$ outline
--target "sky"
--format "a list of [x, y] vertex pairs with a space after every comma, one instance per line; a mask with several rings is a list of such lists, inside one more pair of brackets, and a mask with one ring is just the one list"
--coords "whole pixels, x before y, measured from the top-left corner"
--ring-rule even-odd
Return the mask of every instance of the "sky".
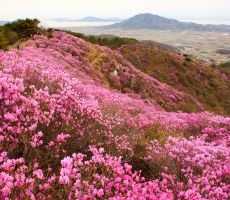
[[42, 19], [65, 18], [78, 19], [87, 16], [106, 17], [116, 17], [124, 19], [140, 13], [149, 13], [161, 15], [161, 16], [179, 19], [187, 18], [206, 19], [225, 19], [230, 20], [230, 0], [0, 0], [0, 20], [14, 20], [20, 18], [27, 18], [25, 17]]

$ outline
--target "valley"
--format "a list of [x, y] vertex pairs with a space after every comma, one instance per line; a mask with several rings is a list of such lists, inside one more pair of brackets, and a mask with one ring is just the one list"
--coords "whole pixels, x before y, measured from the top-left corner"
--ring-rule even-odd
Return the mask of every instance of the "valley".
[[218, 32], [211, 32], [193, 31], [189, 30], [185, 31], [156, 30], [151, 30], [147, 29], [143, 30], [136, 30], [114, 29], [107, 29], [96, 27], [65, 27], [65, 29], [70, 30], [76, 32], [80, 32], [89, 35], [93, 35], [110, 34], [122, 37], [129, 37], [134, 38], [140, 40], [151, 40], [173, 46], [177, 48], [180, 53], [185, 54], [190, 54], [196, 58], [204, 61], [210, 63], [214, 63], [218, 64], [230, 61], [230, 54], [221, 54], [217, 53], [217, 49], [221, 49], [230, 50], [230, 33]]

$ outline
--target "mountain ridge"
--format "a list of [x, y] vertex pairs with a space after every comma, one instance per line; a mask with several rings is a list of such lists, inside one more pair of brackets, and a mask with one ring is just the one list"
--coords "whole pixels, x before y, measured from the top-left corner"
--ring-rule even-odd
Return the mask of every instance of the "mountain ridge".
[[181, 22], [177, 20], [168, 18], [162, 17], [158, 15], [154, 15], [149, 13], [144, 13], [146, 14], [139, 14], [132, 17], [119, 23], [111, 24], [113, 25], [103, 26], [105, 28], [110, 28], [131, 29], [147, 29], [168, 30], [184, 30], [205, 31], [225, 31], [230, 32], [230, 25], [210, 25], [212, 24], [207, 25], [203, 25], [191, 22]]
[[86, 17], [78, 19], [62, 18], [57, 18], [53, 19], [54, 21], [63, 22], [118, 22], [122, 21], [122, 19], [116, 18], [103, 18], [91, 16], [86, 16]]
[[0, 21], [0, 26], [4, 25], [10, 22], [8, 21]]

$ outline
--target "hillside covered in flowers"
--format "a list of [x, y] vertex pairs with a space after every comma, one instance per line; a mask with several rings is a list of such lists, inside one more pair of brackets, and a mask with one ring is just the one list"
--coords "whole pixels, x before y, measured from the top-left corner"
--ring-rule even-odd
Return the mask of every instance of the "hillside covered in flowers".
[[[172, 85], [161, 82], [155, 77], [141, 71], [124, 57], [120, 52], [106, 47], [90, 43], [82, 39], [66, 33], [57, 31], [48, 36], [44, 34], [34, 36], [17, 49], [11, 49], [5, 52], [0, 51], [0, 199], [85, 199], [137, 200], [141, 199], [156, 200], [184, 199], [189, 200], [228, 200], [230, 189], [230, 118], [212, 113], [207, 112], [202, 103], [184, 90], [180, 90]], [[185, 104], [193, 107], [196, 112], [192, 113], [182, 112]]]

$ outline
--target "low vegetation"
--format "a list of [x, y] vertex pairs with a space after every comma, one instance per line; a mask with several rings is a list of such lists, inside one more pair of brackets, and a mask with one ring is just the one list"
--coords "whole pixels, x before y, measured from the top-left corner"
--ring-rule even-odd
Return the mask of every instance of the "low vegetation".
[[[176, 199], [185, 200], [201, 200], [205, 199], [228, 200], [230, 188], [230, 173], [229, 169], [230, 155], [230, 118], [207, 112], [194, 113], [178, 112], [171, 112], [178, 107], [185, 108], [191, 111], [199, 109], [199, 102], [191, 96], [164, 83], [149, 75], [152, 69], [143, 64], [145, 60], [140, 57], [133, 56], [141, 70], [129, 62], [116, 50], [88, 42], [84, 39], [59, 31], [52, 30], [39, 35], [35, 35], [28, 40], [23, 48], [0, 51], [0, 199], [42, 199], [46, 200], [79, 199], [114, 199], [118, 200], [129, 199], [172, 200]], [[186, 75], [186, 68], [193, 72], [191, 64], [195, 61], [187, 62], [182, 55], [181, 61], [168, 57], [153, 54], [146, 50], [151, 58], [155, 56], [177, 66], [177, 62], [181, 62]], [[171, 81], [166, 72], [163, 80]], [[216, 72], [213, 68], [209, 75]], [[143, 74], [143, 67], [148, 73]], [[188, 81], [185, 76], [184, 82]], [[191, 76], [195, 76], [196, 71]]]
[[[207, 110], [228, 115], [230, 114], [230, 100], [229, 102], [230, 94], [229, 92], [230, 88], [230, 76], [228, 72], [227, 64], [225, 64], [220, 68], [203, 63], [192, 59], [187, 55], [180, 55], [169, 51], [143, 45], [125, 45], [119, 49], [122, 55], [139, 69], [160, 81], [172, 86], [177, 89], [191, 95], [200, 102], [205, 108]], [[191, 105], [184, 105], [182, 110], [187, 111], [195, 111]]]

